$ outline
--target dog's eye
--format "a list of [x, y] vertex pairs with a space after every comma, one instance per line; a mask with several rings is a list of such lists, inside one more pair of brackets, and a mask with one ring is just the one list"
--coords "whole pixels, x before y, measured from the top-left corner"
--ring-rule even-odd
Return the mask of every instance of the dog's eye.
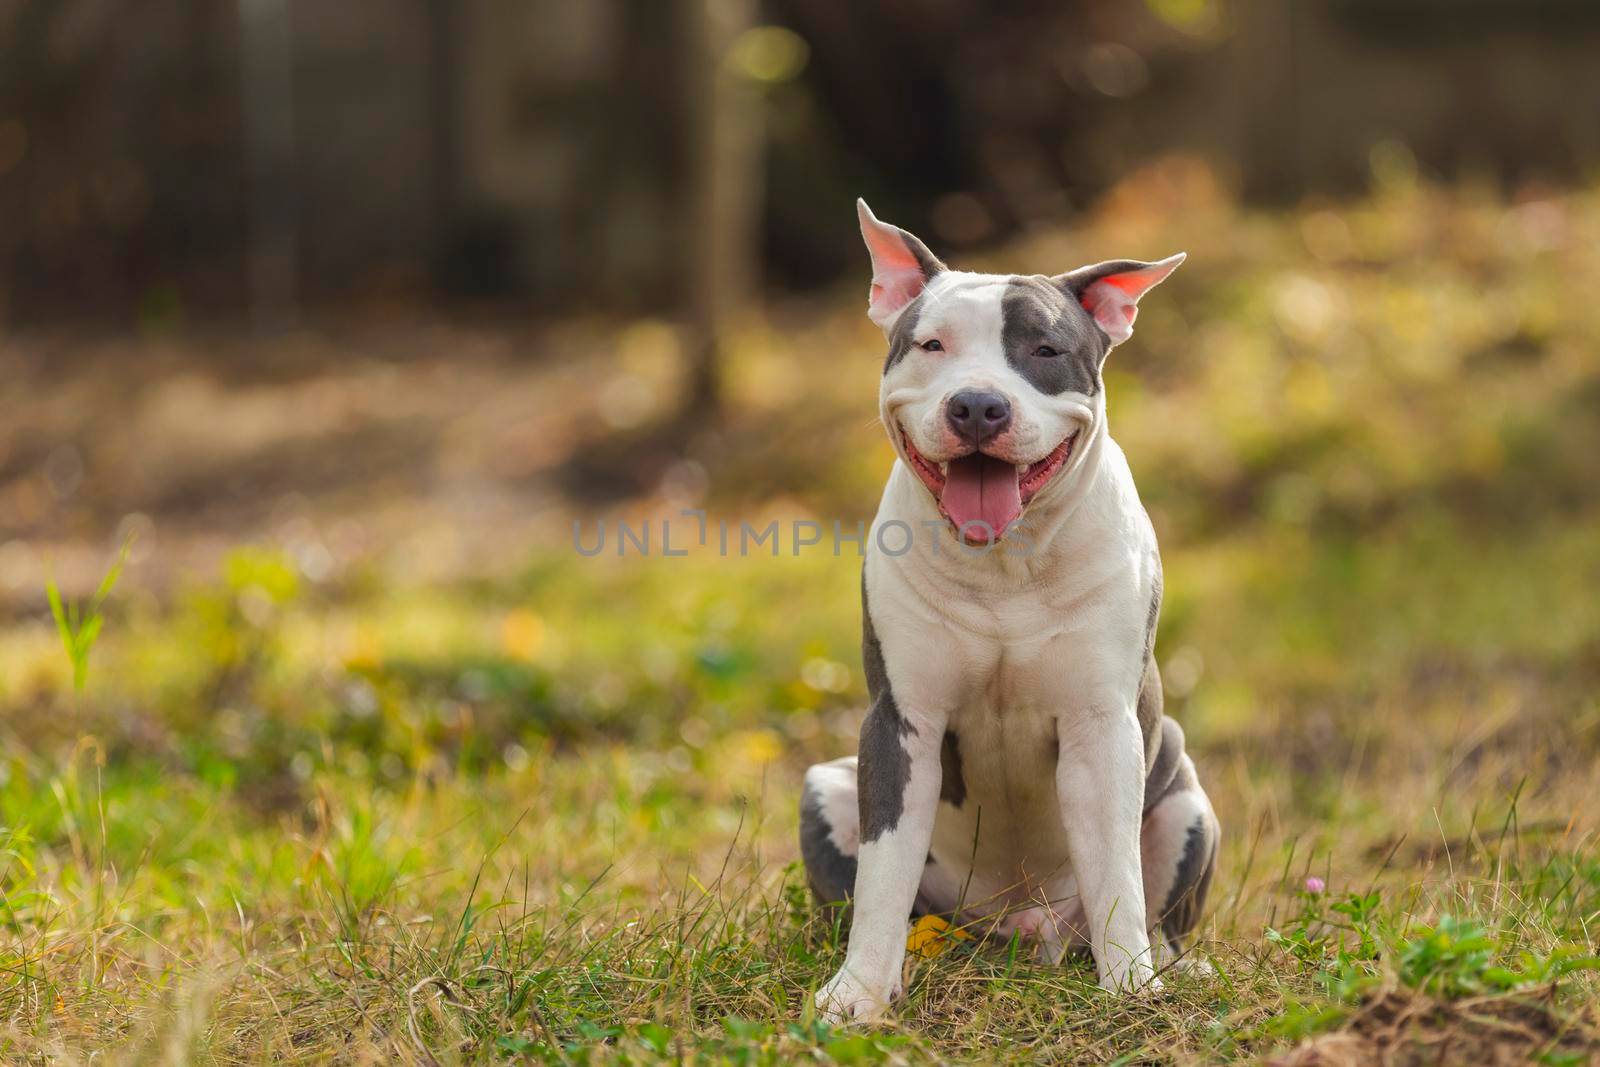
[[920, 347], [925, 351], [934, 352], [943, 351], [943, 347], [942, 342], [937, 339], [930, 339], [920, 343]]
[[1054, 349], [1048, 346], [1040, 346], [1035, 353], [1036, 356], [1046, 358], [1058, 356], [1058, 352]]

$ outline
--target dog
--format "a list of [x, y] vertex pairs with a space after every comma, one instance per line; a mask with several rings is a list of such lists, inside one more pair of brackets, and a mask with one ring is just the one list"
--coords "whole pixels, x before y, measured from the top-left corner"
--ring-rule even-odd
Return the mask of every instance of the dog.
[[881, 418], [897, 454], [867, 543], [862, 582], [864, 672], [871, 701], [856, 755], [812, 766], [804, 776], [799, 839], [808, 882], [818, 901], [850, 905], [851, 923], [843, 967], [815, 995], [820, 1016], [834, 1022], [874, 1020], [900, 995], [909, 919], [934, 914], [995, 938], [1022, 937], [1049, 961], [1088, 947], [1102, 988], [1123, 993], [1160, 988], [1158, 972], [1185, 961], [1183, 940], [1198, 923], [1215, 867], [1221, 828], [1175, 721], [1164, 715], [1161, 681], [1153, 651], [1163, 583], [1157, 542], [1123, 453], [1109, 436], [1102, 369], [1108, 351], [1131, 336], [1139, 300], [1185, 259], [1104, 262], [1052, 277], [970, 273], [949, 269], [914, 235], [881, 221], [859, 200], [858, 217], [872, 266], [868, 313], [889, 341], [879, 395]]

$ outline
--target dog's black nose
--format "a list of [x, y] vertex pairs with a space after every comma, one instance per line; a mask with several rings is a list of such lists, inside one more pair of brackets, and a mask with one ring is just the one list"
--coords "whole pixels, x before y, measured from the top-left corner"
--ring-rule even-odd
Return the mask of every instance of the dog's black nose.
[[1009, 401], [998, 393], [977, 391], [962, 391], [951, 397], [947, 404], [947, 420], [952, 430], [963, 439], [976, 447], [1004, 432], [1011, 424], [1012, 410]]

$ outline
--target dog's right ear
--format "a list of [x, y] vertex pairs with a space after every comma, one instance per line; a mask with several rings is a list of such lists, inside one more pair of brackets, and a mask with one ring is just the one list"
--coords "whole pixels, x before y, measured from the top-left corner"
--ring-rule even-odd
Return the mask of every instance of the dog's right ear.
[[857, 208], [862, 235], [870, 254], [873, 272], [869, 298], [869, 318], [887, 332], [901, 311], [919, 295], [932, 277], [946, 268], [918, 238], [906, 231], [878, 220], [862, 198], [857, 200]]

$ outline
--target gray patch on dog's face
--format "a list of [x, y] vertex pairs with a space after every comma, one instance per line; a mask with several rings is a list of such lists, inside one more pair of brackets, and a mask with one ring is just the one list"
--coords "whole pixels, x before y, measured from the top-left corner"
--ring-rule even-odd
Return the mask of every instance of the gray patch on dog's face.
[[863, 632], [863, 666], [872, 706], [862, 726], [859, 745], [858, 786], [862, 842], [867, 843], [896, 828], [904, 807], [904, 795], [910, 778], [910, 757], [903, 743], [904, 736], [915, 734], [914, 728], [901, 716], [890, 685], [881, 647], [873, 627], [863, 571], [862, 588]]
[[[902, 312], [890, 333], [890, 344], [884, 367], [885, 374], [897, 364], [915, 344], [915, 332], [925, 294], [920, 293]], [[925, 281], [930, 283], [934, 276], [946, 270], [946, 266], [914, 235], [901, 229], [900, 234], [921, 268]]]
[[915, 332], [925, 294], [917, 296], [902, 312], [890, 333], [889, 340], [889, 348], [883, 371], [885, 375], [903, 359], [916, 344]]
[[941, 776], [940, 799], [958, 808], [962, 806], [966, 797], [966, 792], [958, 736], [954, 731], [946, 730], [941, 745]]
[[[1043, 276], [1021, 276], [1011, 279], [1002, 302], [1002, 343], [1007, 361], [1013, 369], [1041, 393], [1053, 396], [1070, 391], [1092, 396], [1100, 390], [1100, 369], [1111, 343], [1074, 297]], [[1055, 354], [1040, 355], [1045, 348]]]
[[947, 269], [945, 264], [936, 257], [919, 238], [905, 230], [900, 229], [900, 233], [912, 254], [916, 258], [925, 278], [930, 279], [935, 275]]
[[857, 867], [856, 857], [845, 854], [834, 844], [831, 827], [826, 819], [820, 798], [808, 791], [802, 796], [800, 827], [800, 847], [809, 885], [818, 902], [828, 904], [847, 902], [853, 891]]

